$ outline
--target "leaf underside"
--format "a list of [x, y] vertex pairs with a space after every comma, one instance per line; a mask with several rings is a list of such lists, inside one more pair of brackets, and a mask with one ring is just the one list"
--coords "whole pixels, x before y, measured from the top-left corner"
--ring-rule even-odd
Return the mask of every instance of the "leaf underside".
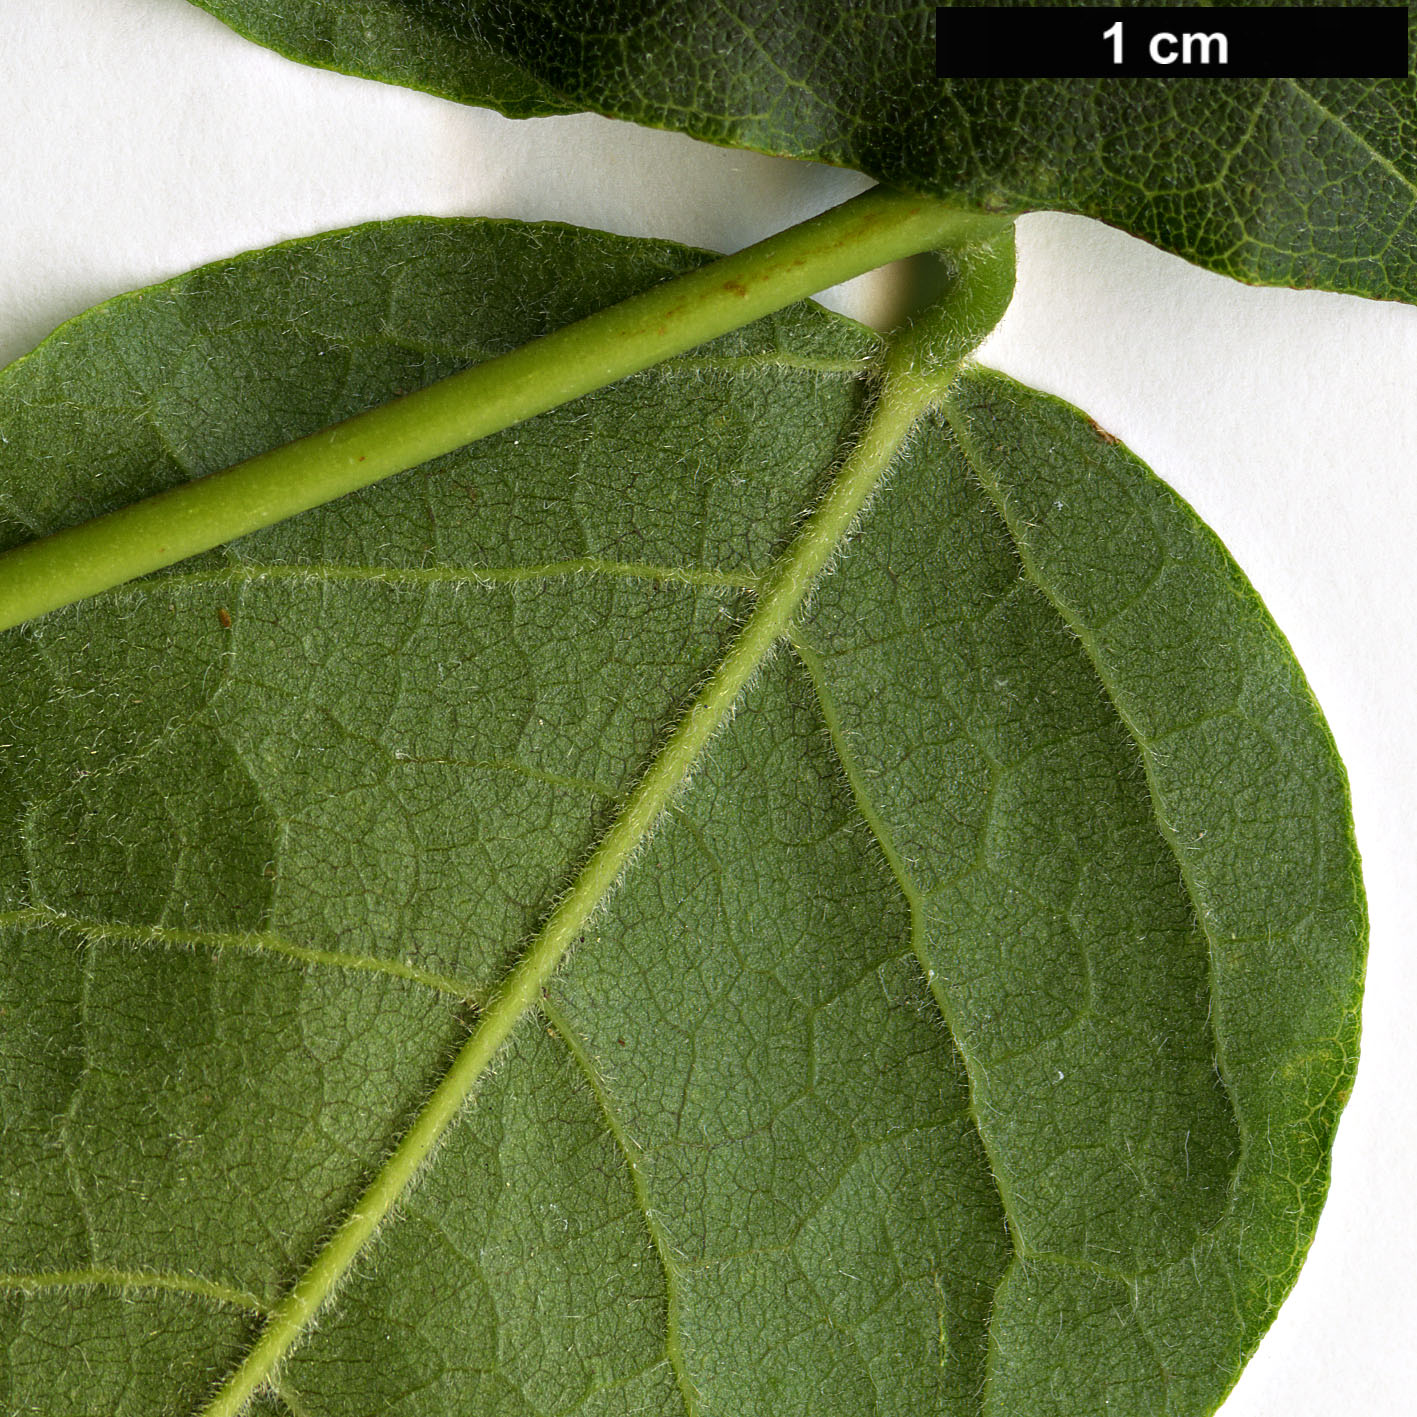
[[[1417, 83], [1412, 79], [1222, 79], [968, 80], [935, 77], [934, 4], [880, 5], [809, 0], [766, 6], [755, 0], [664, 0], [576, 5], [467, 0], [194, 0], [240, 32], [297, 59], [527, 116], [587, 109], [721, 143], [855, 167], [889, 184], [939, 195], [959, 194], [992, 210], [1056, 209], [1094, 216], [1216, 271], [1250, 282], [1324, 288], [1380, 298], [1417, 300]], [[1417, 10], [1409, 6], [1409, 49], [1417, 42]]]
[[[910, 438], [863, 525], [773, 656], [415, 1186], [255, 1408], [265, 1417], [353, 1414], [1194, 1414], [1218, 1404], [1297, 1273], [1326, 1187], [1328, 1145], [1353, 1067], [1364, 917], [1342, 771], [1294, 660], [1242, 576], [1186, 506], [1072, 408], [970, 368]], [[882, 348], [871, 333], [803, 306], [411, 473], [0, 638], [0, 1088], [0, 1407], [18, 1414], [190, 1414], [234, 1363], [382, 1160], [727, 643], [869, 407]], [[274, 248], [108, 304], [71, 323], [0, 379], [0, 528], [11, 543], [220, 466], [506, 348], [702, 259], [684, 249], [549, 226], [408, 220]]]

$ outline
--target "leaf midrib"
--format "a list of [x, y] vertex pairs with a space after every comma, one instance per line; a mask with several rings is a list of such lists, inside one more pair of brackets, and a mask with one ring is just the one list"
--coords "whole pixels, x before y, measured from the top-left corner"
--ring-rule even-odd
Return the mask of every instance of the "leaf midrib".
[[755, 606], [726, 654], [688, 708], [538, 934], [496, 990], [471, 1035], [398, 1144], [324, 1246], [276, 1307], [254, 1346], [202, 1410], [202, 1417], [236, 1417], [251, 1396], [266, 1385], [289, 1350], [302, 1340], [320, 1309], [415, 1179], [447, 1130], [460, 1114], [496, 1053], [523, 1019], [542, 1005], [543, 990], [592, 916], [615, 889], [628, 862], [651, 834], [750, 682], [784, 638], [817, 581], [847, 539], [916, 420], [946, 392], [954, 368], [924, 372], [899, 364], [888, 369], [859, 438], [815, 509], [762, 580]]

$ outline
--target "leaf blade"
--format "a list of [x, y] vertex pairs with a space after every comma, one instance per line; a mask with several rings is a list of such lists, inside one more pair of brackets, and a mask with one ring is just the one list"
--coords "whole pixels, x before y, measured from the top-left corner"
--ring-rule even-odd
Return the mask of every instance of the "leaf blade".
[[[274, 1303], [348, 1208], [466, 1033], [467, 1017], [421, 973], [486, 988], [552, 907], [657, 741], [719, 657], [851, 437], [876, 340], [846, 323], [803, 310], [732, 337], [711, 358], [644, 376], [441, 465], [6, 639], [5, 1005], [26, 1022], [6, 1050], [11, 1096], [4, 1164], [17, 1168], [29, 1218], [0, 1228], [5, 1270], [122, 1265], [200, 1277]], [[1184, 890], [1096, 938], [1121, 937], [1110, 990], [1144, 986], [1152, 1016], [1176, 1013], [1169, 1070], [1147, 1080], [1123, 1029], [1112, 1049], [1124, 1092], [1158, 1099], [1160, 1142], [1140, 1121], [1108, 1144], [1149, 1159], [1133, 1192], [1097, 1165], [1069, 1211], [1052, 1215], [1002, 1161], [987, 1101], [944, 1027], [947, 1003], [969, 1064], [978, 1006], [950, 970], [914, 949], [911, 904], [857, 799], [883, 775], [862, 752], [908, 754], [954, 812], [945, 848], [965, 864], [980, 837], [978, 755], [955, 753], [928, 727], [948, 669], [945, 641], [905, 655], [897, 631], [974, 619], [999, 629], [1047, 695], [964, 672], [991, 742], [1057, 783], [1067, 745], [1085, 740], [1107, 813], [1092, 879], [1124, 867], [1143, 883], [1113, 893], [1145, 904], [1171, 855], [1142, 780], [1064, 622], [1041, 595], [1020, 590], [1016, 547], [939, 420], [915, 436], [799, 634], [840, 678], [841, 644], [818, 645], [835, 615], [879, 658], [872, 682], [907, 676], [895, 720], [831, 737], [808, 655], [772, 657], [552, 993], [556, 1035], [528, 1024], [280, 1382], [288, 1410], [803, 1407], [834, 1384], [843, 1409], [976, 1411], [990, 1353], [990, 1310], [1031, 1332], [1070, 1315], [1095, 1340], [1086, 1372], [1054, 1365], [1074, 1382], [1132, 1384], [1137, 1406], [1157, 1381], [1135, 1330], [1108, 1329], [1119, 1283], [1101, 1271], [1119, 1242], [1133, 1267], [1184, 1268], [1235, 1146], [1221, 1114], [1188, 1150], [1173, 1120], [1204, 1117], [1212, 1048]], [[421, 246], [431, 275], [421, 298], [447, 319], [487, 261], [559, 299], [651, 277], [664, 250], [632, 243], [479, 224], [400, 223], [207, 272], [174, 302], [159, 292], [110, 308], [94, 326], [111, 341], [121, 316], [156, 385], [129, 400], [82, 396], [84, 369], [107, 368], [77, 327], [3, 387], [30, 440], [4, 489], [26, 519], [65, 514], [51, 489], [89, 478], [90, 497], [173, 470], [150, 466], [152, 408], [165, 430], [173, 369], [154, 335], [216, 330], [190, 367], [250, 360], [236, 318], [250, 304], [317, 310], [313, 269], [347, 316], [348, 397], [410, 372], [382, 295], [392, 270], [406, 283]], [[71, 1393], [73, 1411], [189, 1410], [251, 1338], [238, 1314], [206, 1347], [179, 1295], [155, 1300], [143, 1339], [185, 1315], [166, 1351], [134, 1340], [105, 1290], [75, 1304], [7, 1292], [18, 1366], [7, 1376], [14, 1404]], [[1170, 1383], [1182, 1411], [1213, 1406], [1217, 1372], [1228, 1382], [1285, 1277], [1251, 1266], [1253, 1318], [1240, 1341], [1216, 1318], [1215, 1285], [1186, 1305], [1169, 1289], [1146, 1301], [1222, 1359]], [[1002, 1074], [1061, 1014], [1078, 971], [1063, 957], [1053, 997], [1001, 1020], [989, 1065]], [[328, 417], [331, 381], [308, 376], [299, 364], [248, 409]], [[67, 451], [33, 422], [48, 390], [94, 406], [94, 440]], [[402, 971], [229, 948], [201, 933], [262, 931]], [[1033, 1376], [1003, 1373], [999, 1353], [1021, 1352], [1001, 1327], [989, 1384], [1020, 1411], [1047, 1398]], [[1012, 412], [1020, 444], [1081, 437], [1082, 424], [1032, 408]], [[1009, 816], [1038, 891], [1061, 889], [1027, 810]], [[1079, 1252], [1089, 1269], [1017, 1264], [995, 1175], [1031, 1254]], [[463, 307], [466, 358], [499, 329], [497, 303]], [[958, 417], [994, 425], [985, 375], [959, 385]], [[88, 1388], [53, 1332], [94, 1332], [82, 1355], [108, 1376]], [[306, 314], [316, 375], [338, 344], [326, 313]], [[931, 841], [895, 829], [896, 855], [915, 872]], [[84, 921], [125, 920], [129, 936], [83, 939]], [[1016, 1135], [1063, 1121], [1011, 1106]], [[1333, 1007], [1334, 990], [1299, 981], [1316, 1010]]]

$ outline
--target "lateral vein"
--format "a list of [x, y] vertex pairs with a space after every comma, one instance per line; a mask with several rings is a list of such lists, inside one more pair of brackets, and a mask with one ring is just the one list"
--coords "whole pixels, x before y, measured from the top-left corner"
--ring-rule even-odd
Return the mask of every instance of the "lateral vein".
[[678, 1268], [673, 1259], [668, 1235], [659, 1221], [650, 1202], [648, 1186], [638, 1159], [639, 1149], [625, 1130], [602, 1078], [585, 1048], [583, 1040], [553, 1001], [547, 997], [542, 1004], [542, 1012], [556, 1031], [585, 1078], [599, 1107], [606, 1125], [625, 1160], [637, 1204], [644, 1218], [649, 1237], [658, 1257], [665, 1278], [667, 1318], [666, 1322], [665, 1353], [674, 1375], [687, 1417], [697, 1417], [699, 1410], [697, 1396], [685, 1362], [678, 1320], [680, 1278]]
[[0, 1274], [0, 1289], [30, 1293], [78, 1288], [114, 1288], [126, 1291], [145, 1289], [171, 1291], [207, 1298], [223, 1304], [263, 1314], [267, 1308], [258, 1297], [246, 1291], [194, 1276], [142, 1270], [125, 1271], [98, 1267], [82, 1269]]
[[77, 917], [42, 905], [0, 913], [0, 928], [25, 928], [43, 925], [70, 932], [88, 941], [152, 944], [199, 949], [237, 949], [249, 952], [281, 955], [300, 962], [358, 971], [381, 973], [413, 982], [460, 1000], [475, 999], [478, 991], [467, 983], [399, 960], [303, 946], [266, 932], [216, 932], [156, 926], [143, 926]]
[[1284, 82], [1347, 136], [1354, 145], [1368, 156], [1369, 160], [1389, 173], [1393, 178], [1417, 197], [1417, 180], [1400, 170], [1394, 162], [1375, 147], [1373, 143], [1356, 131], [1353, 127], [1302, 85], [1297, 79], [1287, 78]]
[[646, 771], [540, 931], [492, 995], [478, 1023], [404, 1135], [312, 1262], [274, 1309], [255, 1344], [202, 1410], [201, 1417], [237, 1417], [250, 1397], [269, 1384], [283, 1358], [299, 1340], [431, 1156], [515, 1026], [542, 1003], [542, 991], [590, 919], [614, 889], [631, 858], [648, 839], [716, 732], [730, 717], [743, 691], [788, 631], [811, 590], [853, 528], [918, 416], [943, 395], [946, 378], [891, 364], [861, 436], [817, 507], [763, 579], [755, 606], [727, 652], [650, 763]]
[[1194, 868], [1168, 819], [1165, 796], [1158, 772], [1158, 755], [1154, 745], [1122, 703], [1120, 692], [1102, 657], [1096, 631], [1069, 612], [1039, 567], [1029, 547], [1025, 528], [1020, 527], [1003, 488], [978, 453], [962, 418], [946, 401], [942, 410], [981, 488], [998, 515], [1015, 550], [1023, 572], [1078, 641], [1109, 704], [1136, 749], [1142, 765], [1154, 822], [1161, 838], [1174, 859], [1195, 920], [1207, 946], [1208, 1000], [1207, 1019], [1214, 1049], [1216, 1068], [1240, 1136], [1241, 1155], [1237, 1162], [1237, 1175], [1249, 1143], [1242, 1126], [1236, 1093], [1223, 1042], [1216, 974], [1221, 945], [1206, 909]]
[[1021, 1253], [1022, 1230], [1011, 1195], [1000, 1174], [1000, 1168], [983, 1127], [975, 1094], [977, 1068], [961, 1038], [956, 1015], [925, 949], [923, 915], [925, 898], [911, 874], [889, 828], [868, 793], [865, 779], [846, 740], [841, 720], [826, 685], [819, 654], [795, 634], [790, 641], [811, 682], [833, 751], [845, 776], [857, 808], [879, 848], [910, 911], [912, 951], [924, 976], [929, 992], [945, 1024], [969, 1081], [969, 1114], [986, 1160], [1016, 1254]]
[[579, 575], [749, 591], [758, 589], [759, 577], [750, 572], [731, 572], [644, 562], [621, 562], [590, 556], [538, 564], [500, 567], [431, 566], [427, 567], [370, 566], [329, 562], [283, 563], [239, 562], [217, 569], [156, 576], [120, 584], [89, 598], [138, 598], [182, 588], [202, 586], [236, 586], [266, 581], [317, 585], [340, 582], [384, 584], [392, 587], [442, 585], [477, 588], [569, 578]]

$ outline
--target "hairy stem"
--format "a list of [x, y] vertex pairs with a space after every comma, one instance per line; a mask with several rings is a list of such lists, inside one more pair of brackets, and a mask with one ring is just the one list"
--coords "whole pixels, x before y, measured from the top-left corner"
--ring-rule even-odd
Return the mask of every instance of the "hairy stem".
[[669, 281], [510, 352], [308, 436], [127, 507], [0, 554], [0, 631], [167, 566], [432, 459], [676, 355], [845, 279], [923, 249], [972, 247], [1008, 226], [1008, 220], [878, 188], [771, 238]]

